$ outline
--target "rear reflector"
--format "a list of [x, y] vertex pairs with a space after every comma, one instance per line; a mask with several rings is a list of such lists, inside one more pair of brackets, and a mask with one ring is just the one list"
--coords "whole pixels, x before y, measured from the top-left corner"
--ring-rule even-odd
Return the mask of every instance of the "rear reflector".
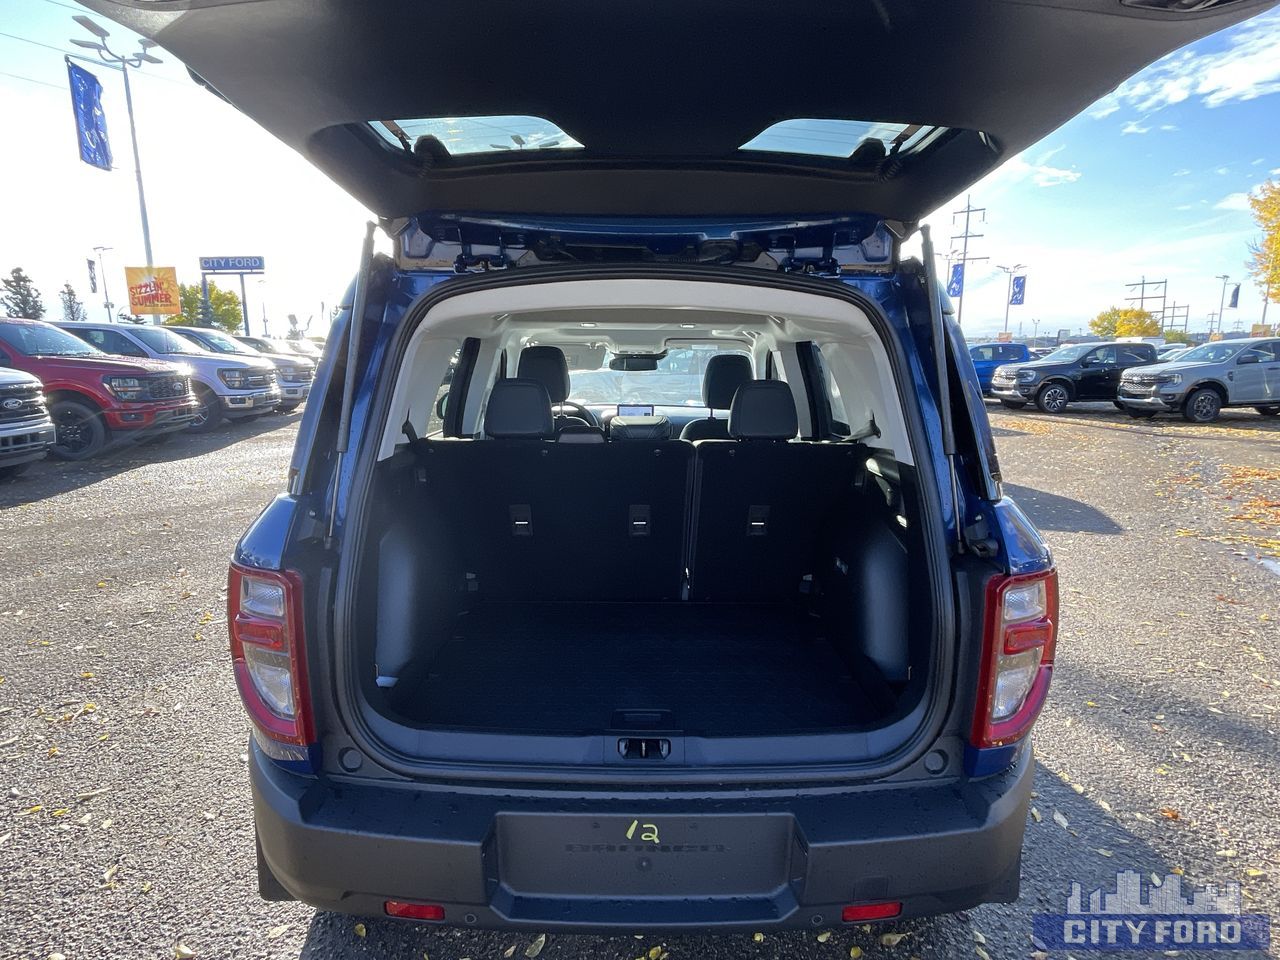
[[1058, 595], [1056, 570], [1049, 570], [1038, 574], [995, 577], [987, 587], [984, 632], [984, 650], [971, 738], [972, 745], [980, 749], [1010, 744], [1025, 736], [1037, 718], [1047, 696], [1052, 673], [1058, 627]]
[[901, 912], [901, 902], [894, 901], [874, 904], [861, 904], [845, 906], [842, 911], [842, 922], [862, 922], [888, 919], [898, 916]]
[[412, 903], [391, 900], [384, 902], [384, 909], [386, 914], [393, 917], [429, 921], [441, 921], [445, 919], [445, 911], [443, 905]]

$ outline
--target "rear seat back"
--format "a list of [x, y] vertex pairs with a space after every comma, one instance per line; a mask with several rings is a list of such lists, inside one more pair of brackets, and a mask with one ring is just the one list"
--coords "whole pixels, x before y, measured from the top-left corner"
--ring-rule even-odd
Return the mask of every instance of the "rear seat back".
[[780, 381], [753, 381], [738, 388], [729, 417], [730, 440], [697, 440], [692, 522], [690, 599], [709, 601], [763, 601], [788, 599], [800, 594], [806, 577], [824, 572], [816, 569], [826, 554], [823, 533], [858, 475], [860, 445], [793, 440], [797, 432], [797, 415], [789, 386]]
[[562, 434], [556, 443], [549, 396], [534, 380], [499, 380], [487, 401], [484, 440], [435, 440], [423, 444], [423, 477], [434, 509], [449, 520], [452, 541], [459, 545], [466, 588], [487, 599], [636, 600], [679, 599], [683, 582], [687, 507], [693, 449], [687, 442], [669, 440], [575, 443]]

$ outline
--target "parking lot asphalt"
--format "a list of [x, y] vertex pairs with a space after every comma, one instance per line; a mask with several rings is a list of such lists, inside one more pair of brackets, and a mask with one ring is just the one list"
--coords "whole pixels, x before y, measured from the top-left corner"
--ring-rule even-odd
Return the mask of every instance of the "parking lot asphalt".
[[[227, 662], [224, 593], [227, 558], [238, 535], [282, 485], [298, 417], [273, 417], [80, 465], [45, 462], [0, 489], [0, 540], [5, 546], [0, 612], [0, 957], [130, 958], [171, 957], [475, 958], [531, 956], [535, 935], [437, 929], [318, 913], [300, 904], [265, 904], [256, 897], [250, 800], [244, 764], [247, 730]], [[718, 937], [546, 937], [543, 958], [844, 958], [856, 945], [866, 957], [1025, 957], [1032, 953], [1031, 915], [1063, 910], [1070, 883], [1111, 887], [1119, 870], [1182, 874], [1194, 884], [1238, 880], [1247, 912], [1280, 915], [1280, 737], [1280, 422], [1231, 411], [1216, 426], [1196, 427], [1177, 420], [1133, 421], [1108, 406], [1082, 405], [1057, 418], [990, 408], [1007, 488], [1045, 532], [1061, 566], [1063, 617], [1054, 689], [1035, 736], [1038, 766], [1019, 903], [879, 928]]]

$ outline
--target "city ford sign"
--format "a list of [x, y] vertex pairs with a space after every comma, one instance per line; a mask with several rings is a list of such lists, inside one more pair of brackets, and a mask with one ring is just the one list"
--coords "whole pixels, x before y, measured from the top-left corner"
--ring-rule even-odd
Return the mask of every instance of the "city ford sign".
[[238, 257], [200, 257], [200, 271], [205, 272], [250, 273], [264, 272], [265, 268], [265, 258], [260, 256], [242, 256]]

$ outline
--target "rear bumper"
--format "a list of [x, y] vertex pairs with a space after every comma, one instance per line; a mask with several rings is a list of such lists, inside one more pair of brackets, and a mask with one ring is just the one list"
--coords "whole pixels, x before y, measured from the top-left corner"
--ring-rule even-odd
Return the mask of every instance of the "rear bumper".
[[[430, 786], [365, 786], [291, 774], [265, 758], [253, 744], [250, 765], [256, 824], [264, 858], [278, 881], [295, 897], [321, 909], [361, 915], [380, 915], [388, 898], [443, 905], [447, 925], [568, 931], [715, 930], [724, 932], [840, 924], [842, 905], [901, 900], [903, 917], [953, 912], [987, 902], [1016, 900], [1032, 764], [1026, 747], [1009, 770], [977, 781], [854, 790], [843, 794], [770, 799], [648, 801], [514, 796], [508, 791], [458, 793]], [[633, 822], [662, 833], [659, 844], [629, 842], [625, 832]]]
[[13, 466], [42, 458], [55, 441], [55, 430], [51, 422], [46, 417], [43, 421], [0, 424], [0, 467]]

